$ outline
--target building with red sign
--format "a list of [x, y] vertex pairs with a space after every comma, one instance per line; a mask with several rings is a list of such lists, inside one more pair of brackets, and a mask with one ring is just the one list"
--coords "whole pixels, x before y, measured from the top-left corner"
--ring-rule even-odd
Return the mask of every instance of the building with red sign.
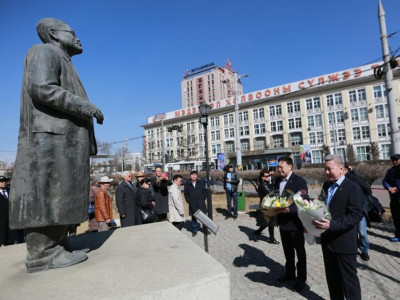
[[[327, 151], [346, 157], [349, 151], [353, 151], [358, 162], [374, 158], [389, 159], [391, 146], [389, 116], [384, 80], [375, 78], [372, 64], [264, 89], [244, 94], [237, 99], [230, 97], [213, 101], [206, 100], [212, 107], [208, 120], [209, 151], [211, 159], [216, 165], [218, 153], [224, 153], [228, 161], [236, 162], [235, 135], [239, 134], [244, 169], [260, 169], [280, 155], [289, 154], [299, 163], [301, 159], [301, 146], [308, 151], [312, 163], [321, 163]], [[149, 117], [144, 127], [146, 139], [144, 144], [147, 162], [160, 162], [164, 152], [169, 162], [173, 162], [204, 159], [205, 144], [203, 127], [199, 122], [198, 106], [200, 98], [193, 102], [179, 109], [165, 114], [162, 128], [160, 122], [153, 122], [153, 117]], [[395, 98], [400, 99], [400, 69], [393, 69]], [[235, 101], [239, 101], [239, 119], [235, 120]], [[166, 130], [171, 125], [179, 125], [182, 131]], [[163, 152], [160, 140], [164, 129], [165, 148]], [[239, 122], [239, 133], [235, 128], [235, 122]], [[399, 101], [396, 101], [398, 115], [400, 108]], [[202, 77], [208, 80], [207, 74]], [[214, 72], [220, 72], [217, 68]]]

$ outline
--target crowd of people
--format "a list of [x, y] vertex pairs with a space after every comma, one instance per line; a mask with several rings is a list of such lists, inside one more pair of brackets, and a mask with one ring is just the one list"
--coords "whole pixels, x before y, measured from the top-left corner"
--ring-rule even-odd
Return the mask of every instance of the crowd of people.
[[[323, 185], [321, 193], [332, 218], [312, 221], [315, 228], [325, 230], [319, 239], [322, 249], [329, 292], [332, 299], [361, 299], [360, 283], [357, 275], [356, 264], [358, 247], [361, 251], [361, 259], [369, 261], [369, 241], [366, 227], [370, 225], [368, 214], [370, 207], [369, 199], [372, 194], [371, 188], [360, 174], [338, 156], [328, 155], [325, 159], [325, 173], [327, 180]], [[148, 223], [166, 221], [169, 212], [169, 220], [178, 230], [182, 230], [186, 219], [184, 210], [183, 199], [188, 203], [191, 220], [192, 236], [196, 236], [201, 227], [194, 215], [197, 210], [207, 213], [206, 201], [207, 195], [205, 180], [199, 179], [197, 171], [191, 171], [189, 180], [185, 182], [180, 174], [174, 175], [171, 181], [161, 167], [157, 167], [153, 177], [149, 178], [142, 172], [136, 172], [134, 182], [132, 173], [128, 171], [123, 172], [123, 179], [116, 188], [115, 199], [120, 218], [121, 227], [133, 226]], [[307, 277], [307, 260], [305, 246], [304, 228], [297, 214], [297, 207], [293, 202], [290, 206], [281, 208], [276, 216], [266, 219], [261, 211], [256, 216], [258, 229], [253, 232], [254, 241], [258, 240], [264, 229], [268, 227], [269, 235], [267, 242], [271, 244], [279, 244], [274, 235], [274, 228], [279, 227], [285, 262], [285, 272], [276, 278], [277, 284], [294, 281], [293, 290], [300, 292], [305, 288]], [[260, 170], [258, 190], [260, 205], [265, 196], [274, 191], [282, 196], [288, 191], [295, 193], [299, 192], [307, 199], [308, 188], [305, 180], [293, 172], [293, 160], [287, 156], [279, 157], [277, 168], [265, 168]], [[95, 176], [89, 195], [89, 231], [105, 231], [116, 226], [113, 217], [112, 200], [109, 189], [112, 180], [107, 176]], [[390, 204], [396, 235], [391, 239], [392, 243], [400, 241], [400, 153], [390, 157], [394, 167], [389, 169], [382, 183], [389, 193], [391, 200]], [[0, 175], [0, 201], [2, 213], [0, 239], [1, 245], [24, 242], [24, 230], [10, 230], [8, 226], [8, 215], [4, 214], [8, 209], [9, 178]], [[227, 213], [225, 219], [236, 219], [238, 215], [238, 202], [237, 195], [240, 179], [233, 166], [229, 163], [224, 174], [223, 181], [227, 202]]]

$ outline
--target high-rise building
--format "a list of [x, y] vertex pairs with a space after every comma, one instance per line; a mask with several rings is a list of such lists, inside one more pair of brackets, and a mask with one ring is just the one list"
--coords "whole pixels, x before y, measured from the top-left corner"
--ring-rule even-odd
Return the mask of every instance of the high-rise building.
[[[234, 71], [231, 63], [228, 59], [228, 63], [222, 67], [220, 67], [211, 63], [186, 71], [184, 78], [181, 83], [182, 108], [198, 107], [199, 104], [203, 102], [208, 103], [232, 97], [234, 93]], [[241, 84], [239, 81], [238, 86], [238, 94], [243, 94], [243, 89]]]

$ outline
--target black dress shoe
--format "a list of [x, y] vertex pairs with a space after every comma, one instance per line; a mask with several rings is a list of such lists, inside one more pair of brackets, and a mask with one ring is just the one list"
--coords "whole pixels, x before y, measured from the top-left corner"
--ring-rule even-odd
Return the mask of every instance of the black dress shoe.
[[289, 276], [286, 274], [283, 276], [278, 278], [276, 281], [278, 284], [281, 283], [287, 282], [293, 280], [297, 279], [294, 277], [296, 276], [291, 277], [293, 276]]
[[363, 252], [361, 254], [361, 258], [365, 261], [369, 261], [370, 259], [370, 258], [368, 254], [369, 253]]
[[228, 214], [227, 216], [226, 214], [225, 220], [226, 220], [232, 217], [232, 215]]
[[197, 232], [192, 232], [192, 237], [195, 237], [197, 234]]
[[233, 216], [233, 219], [236, 220], [237, 218], [237, 216]]
[[301, 281], [296, 281], [294, 287], [293, 285], [293, 290], [300, 293], [301, 292], [303, 291], [306, 285], [305, 282]]
[[267, 242], [271, 244], [279, 244], [279, 242], [274, 238], [269, 238]]

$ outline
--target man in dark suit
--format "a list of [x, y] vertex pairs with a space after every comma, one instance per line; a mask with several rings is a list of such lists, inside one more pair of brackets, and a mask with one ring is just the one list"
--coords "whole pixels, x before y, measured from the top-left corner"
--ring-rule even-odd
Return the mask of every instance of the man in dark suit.
[[[278, 214], [278, 223], [285, 257], [286, 261], [285, 265], [286, 271], [284, 275], [277, 279], [278, 283], [286, 282], [292, 280], [296, 280], [295, 284], [293, 287], [294, 291], [300, 292], [304, 289], [307, 276], [306, 257], [306, 253], [304, 245], [305, 241], [304, 236], [304, 229], [300, 220], [297, 215], [297, 208], [294, 203], [287, 208], [284, 208], [282, 213]], [[302, 191], [302, 194], [308, 194], [308, 188], [305, 180], [292, 172], [293, 168], [293, 161], [289, 156], [284, 156], [278, 159], [278, 170], [280, 175], [276, 180], [274, 186], [275, 189], [279, 189], [281, 197], [288, 191], [295, 193]], [[296, 251], [298, 263], [295, 267], [295, 253]], [[296, 275], [296, 266], [297, 268], [297, 278]]]
[[24, 230], [10, 230], [9, 225], [9, 188], [8, 186], [9, 178], [4, 176], [0, 176], [0, 246], [3, 246], [11, 244], [20, 243], [24, 241]]
[[129, 171], [125, 171], [123, 174], [123, 180], [118, 186], [116, 190], [116, 202], [117, 206], [120, 216], [121, 223], [121, 227], [125, 227], [137, 225], [136, 216], [137, 216], [136, 207], [135, 195], [134, 188], [131, 181], [132, 179], [132, 173]]
[[361, 299], [361, 290], [356, 268], [357, 242], [357, 226], [362, 217], [362, 202], [363, 194], [361, 188], [354, 182], [345, 177], [344, 166], [341, 157], [332, 155], [328, 155], [325, 159], [325, 173], [328, 179], [323, 186], [322, 194], [326, 196], [326, 203], [331, 214], [331, 220], [323, 219], [319, 221], [313, 220], [314, 227], [327, 230], [321, 235], [321, 241], [327, 282], [331, 299]]
[[199, 208], [203, 213], [207, 213], [207, 208], [205, 202], [207, 194], [205, 187], [204, 181], [198, 180], [198, 176], [197, 171], [190, 171], [190, 180], [185, 183], [184, 188], [184, 194], [186, 201], [189, 205], [189, 213], [192, 217], [192, 236], [196, 236], [199, 229], [199, 224], [194, 216], [194, 214]]

